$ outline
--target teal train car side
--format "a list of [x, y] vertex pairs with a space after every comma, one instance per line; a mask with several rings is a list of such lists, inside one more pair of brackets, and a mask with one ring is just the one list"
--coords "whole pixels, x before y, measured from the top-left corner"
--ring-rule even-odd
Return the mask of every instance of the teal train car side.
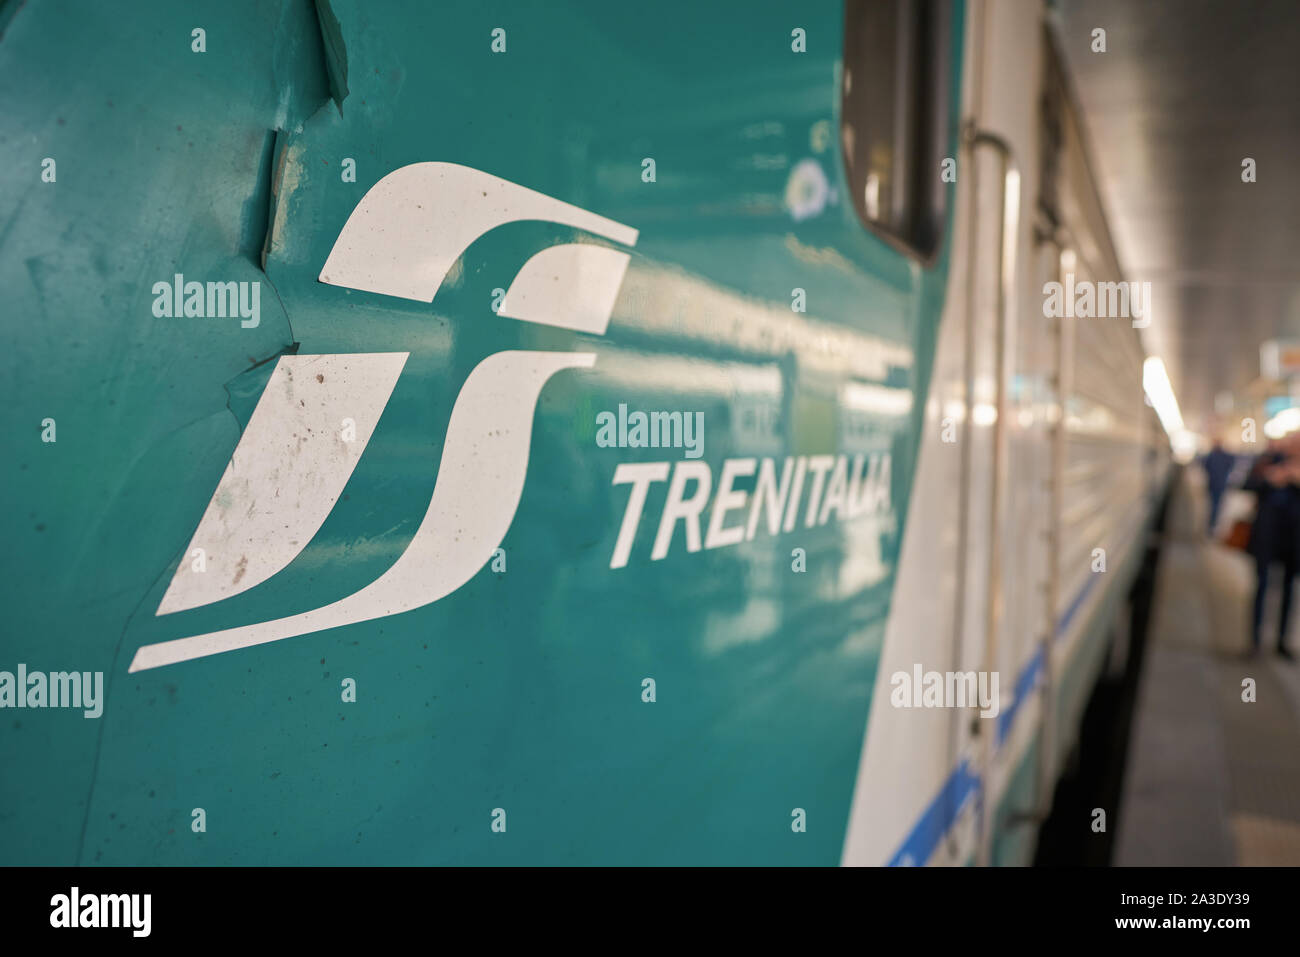
[[[128, 31], [100, 4], [36, 2], [0, 9], [4, 136], [0, 282], [6, 297], [5, 630], [0, 650], [0, 862], [8, 864], [865, 864], [1023, 861], [1032, 850], [1014, 811], [1048, 792], [1105, 650], [1104, 617], [1122, 593], [1151, 500], [1129, 485], [1091, 488], [1101, 519], [1076, 529], [1040, 490], [1053, 474], [1123, 479], [1153, 441], [1149, 416], [1052, 386], [1064, 362], [1080, 379], [1140, 375], [1141, 343], [1123, 328], [1062, 330], [1033, 320], [1037, 285], [1065, 254], [1035, 238], [1041, 131], [1034, 103], [1050, 72], [1020, 86], [1000, 68], [997, 44], [1018, 37], [1046, 59], [1040, 12], [980, 3], [721, 4], [444, 4], [234, 1], [195, 9], [144, 3]], [[891, 676], [916, 666], [1000, 673], [1000, 717], [891, 707]], [[1096, 277], [1121, 274], [1067, 120], [1059, 187], [1084, 199], [1061, 205], [1057, 236], [1086, 236]], [[1001, 229], [1022, 248], [1008, 301], [991, 309]], [[1083, 544], [1112, 548], [1115, 573], [1099, 584], [1076, 574]], [[1053, 532], [1054, 559], [1014, 549], [1031, 532]], [[1028, 575], [1050, 572], [1060, 587], [1027, 605]]]

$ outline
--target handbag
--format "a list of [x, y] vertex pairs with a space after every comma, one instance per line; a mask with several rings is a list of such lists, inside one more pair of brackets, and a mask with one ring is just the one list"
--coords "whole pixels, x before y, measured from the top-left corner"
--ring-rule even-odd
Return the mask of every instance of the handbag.
[[1239, 549], [1244, 551], [1251, 547], [1251, 532], [1255, 525], [1255, 515], [1248, 519], [1239, 519], [1235, 521], [1223, 539], [1223, 543], [1231, 549]]
[[1248, 549], [1254, 520], [1239, 519], [1234, 521], [1224, 540], [1226, 546], [1244, 551]]

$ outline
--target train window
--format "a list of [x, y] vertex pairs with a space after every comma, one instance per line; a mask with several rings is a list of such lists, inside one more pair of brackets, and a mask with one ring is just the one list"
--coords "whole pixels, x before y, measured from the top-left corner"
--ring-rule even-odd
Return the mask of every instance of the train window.
[[949, 0], [846, 0], [841, 112], [841, 141], [848, 183], [857, 212], [867, 226], [923, 260], [933, 259], [941, 239], [947, 191], [941, 175], [949, 121], [950, 48], [951, 13]]

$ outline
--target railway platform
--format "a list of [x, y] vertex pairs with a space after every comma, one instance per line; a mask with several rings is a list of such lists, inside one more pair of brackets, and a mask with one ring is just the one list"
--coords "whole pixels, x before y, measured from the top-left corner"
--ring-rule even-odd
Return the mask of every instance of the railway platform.
[[[1293, 865], [1300, 860], [1300, 665], [1278, 656], [1272, 648], [1279, 597], [1276, 584], [1267, 601], [1263, 628], [1264, 648], [1256, 657], [1247, 657], [1254, 570], [1250, 557], [1205, 535], [1206, 498], [1201, 471], [1189, 467], [1173, 490], [1156, 581], [1154, 603], [1121, 801], [1114, 859], [1116, 865], [1191, 866], [1238, 865]], [[1289, 642], [1293, 650], [1299, 641], [1294, 614]], [[1254, 701], [1243, 686], [1247, 679], [1253, 680]]]

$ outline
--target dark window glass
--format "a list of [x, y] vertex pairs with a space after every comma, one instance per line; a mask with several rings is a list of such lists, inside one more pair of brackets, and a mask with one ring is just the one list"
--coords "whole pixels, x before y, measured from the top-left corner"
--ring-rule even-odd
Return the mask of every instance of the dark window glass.
[[940, 175], [948, 138], [951, 24], [950, 4], [945, 0], [846, 0], [841, 116], [841, 144], [854, 206], [865, 223], [923, 259], [932, 258], [940, 242], [947, 191]]

